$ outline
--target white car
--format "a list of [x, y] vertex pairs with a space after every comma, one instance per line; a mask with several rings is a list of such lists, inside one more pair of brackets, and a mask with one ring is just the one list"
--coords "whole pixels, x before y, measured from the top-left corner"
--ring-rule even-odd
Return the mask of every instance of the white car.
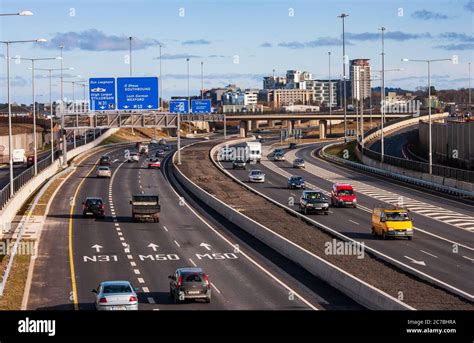
[[96, 177], [99, 178], [105, 177], [106, 178], [111, 178], [111, 171], [109, 167], [105, 166], [99, 166], [96, 171]]
[[264, 183], [265, 181], [265, 174], [260, 170], [251, 170], [249, 174], [249, 182], [255, 182]]
[[91, 291], [95, 294], [95, 306], [98, 311], [131, 310], [138, 310], [138, 298], [136, 292], [139, 288], [132, 288], [132, 287], [129, 281], [107, 281], [99, 284], [98, 288]]
[[139, 161], [139, 154], [135, 152], [131, 152], [133, 153], [130, 153], [128, 160], [128, 162], [134, 162], [138, 163]]

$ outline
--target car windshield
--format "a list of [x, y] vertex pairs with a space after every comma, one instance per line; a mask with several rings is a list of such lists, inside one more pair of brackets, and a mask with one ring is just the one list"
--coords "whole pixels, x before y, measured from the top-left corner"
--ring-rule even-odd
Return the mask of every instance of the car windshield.
[[303, 163], [303, 160], [301, 159], [296, 159], [295, 162], [298, 163]]
[[303, 178], [301, 177], [292, 177], [291, 180], [292, 181], [294, 182], [303, 181]]
[[203, 282], [202, 275], [195, 273], [191, 273], [193, 274], [185, 274], [183, 275], [186, 282]]
[[324, 195], [322, 193], [316, 192], [312, 192], [310, 193], [306, 193], [305, 198], [307, 199], [314, 200], [325, 199]]
[[343, 196], [352, 196], [354, 194], [352, 189], [343, 189], [338, 191], [338, 195]]
[[136, 195], [138, 196], [133, 196], [133, 201], [136, 202], [158, 202], [158, 197], [156, 196], [144, 196]]
[[110, 169], [107, 167], [99, 167], [98, 169], [102, 171], [107, 171]]
[[410, 219], [407, 212], [385, 212], [386, 220], [391, 221], [409, 221]]
[[103, 293], [106, 294], [129, 293], [131, 293], [131, 291], [132, 291], [130, 286], [125, 284], [119, 284], [117, 285], [105, 285], [103, 289]]
[[236, 160], [233, 162], [238, 163], [244, 163], [244, 161], [239, 159], [240, 160]]
[[108, 160], [111, 158], [108, 156], [102, 156], [101, 159], [104, 160]]
[[253, 171], [252, 170], [251, 175], [260, 175], [261, 173], [261, 171], [257, 170]]

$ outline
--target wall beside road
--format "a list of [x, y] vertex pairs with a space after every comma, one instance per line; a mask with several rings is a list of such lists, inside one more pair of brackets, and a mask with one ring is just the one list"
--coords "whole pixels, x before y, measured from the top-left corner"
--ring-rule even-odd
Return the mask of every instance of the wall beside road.
[[[13, 143], [13, 147], [20, 149], [20, 148], [25, 149], [25, 153], [33, 152], [34, 139], [33, 138], [33, 133], [19, 133], [21, 134], [16, 134], [12, 136]], [[0, 136], [0, 163], [8, 163], [9, 159], [9, 147], [8, 140], [9, 140], [8, 136]], [[37, 130], [37, 138], [38, 150], [43, 146], [45, 137], [43, 137], [42, 130]]]
[[[433, 163], [443, 164], [458, 168], [464, 168], [474, 170], [474, 121], [463, 122], [459, 121], [448, 121], [444, 123], [436, 122], [432, 123], [432, 131]], [[429, 141], [429, 126], [427, 122], [420, 122], [418, 134], [421, 147], [424, 151], [428, 151]]]

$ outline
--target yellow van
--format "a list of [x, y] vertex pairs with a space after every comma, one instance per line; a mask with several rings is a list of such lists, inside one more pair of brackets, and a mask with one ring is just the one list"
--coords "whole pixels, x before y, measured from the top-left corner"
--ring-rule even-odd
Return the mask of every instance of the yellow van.
[[382, 236], [382, 240], [388, 237], [407, 237], [410, 241], [413, 236], [413, 222], [408, 213], [408, 209], [394, 208], [389, 209], [385, 208], [374, 208], [372, 215], [372, 234], [375, 235]]

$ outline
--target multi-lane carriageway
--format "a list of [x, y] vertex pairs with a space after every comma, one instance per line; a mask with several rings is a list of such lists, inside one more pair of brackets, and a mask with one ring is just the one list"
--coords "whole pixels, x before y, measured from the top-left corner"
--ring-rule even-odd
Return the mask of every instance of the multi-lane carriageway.
[[[382, 179], [329, 163], [315, 156], [314, 150], [328, 143], [319, 143], [301, 147], [295, 150], [286, 150], [286, 162], [277, 162], [264, 158], [258, 166], [247, 166], [247, 170], [233, 170], [229, 161], [220, 164], [241, 181], [247, 182], [249, 169], [261, 169], [266, 175], [266, 182], [262, 184], [247, 184], [254, 189], [275, 200], [281, 204], [296, 210], [301, 190], [288, 190], [286, 178], [290, 175], [300, 175], [305, 178], [308, 188], [318, 189], [328, 192], [334, 182], [349, 183], [354, 186], [358, 195], [358, 208], [331, 208], [328, 216], [314, 214], [309, 215], [313, 220], [353, 239], [365, 243], [366, 246], [374, 249], [413, 269], [415, 273], [422, 273], [433, 279], [446, 284], [447, 287], [472, 299], [474, 292], [474, 244], [473, 237], [474, 227], [473, 206], [460, 201], [456, 201], [442, 195], [437, 195]], [[390, 240], [384, 241], [371, 235], [371, 211], [375, 206], [388, 204], [400, 204], [409, 208], [415, 224], [415, 235], [412, 241], [404, 240]], [[306, 169], [300, 170], [292, 168], [292, 161], [298, 156], [306, 161]], [[291, 196], [294, 200], [295, 206], [288, 206], [288, 200]], [[268, 144], [264, 149], [268, 154], [271, 150]]]
[[[124, 147], [95, 152], [78, 165], [76, 171], [66, 180], [53, 200], [42, 233], [29, 296], [27, 309], [93, 309], [93, 295], [91, 291], [100, 281], [127, 279], [138, 289], [140, 309], [149, 310], [188, 309], [202, 310], [217, 309], [296, 309], [361, 309], [359, 305], [335, 289], [306, 273], [299, 267], [245, 235], [237, 235], [212, 218], [196, 204], [189, 205], [171, 186], [168, 179], [172, 177], [169, 155], [163, 161], [162, 170], [147, 170], [145, 158], [141, 158], [139, 163], [122, 163]], [[201, 266], [209, 276], [212, 286], [213, 297], [211, 303], [192, 302], [175, 305], [170, 298], [168, 277], [177, 267]], [[159, 193], [162, 207], [160, 223], [132, 223], [129, 199], [136, 193]], [[104, 220], [82, 217], [82, 200], [88, 196], [101, 196], [106, 204], [106, 216]], [[111, 179], [96, 179], [95, 174], [95, 164], [100, 155], [108, 153], [114, 160]]]

